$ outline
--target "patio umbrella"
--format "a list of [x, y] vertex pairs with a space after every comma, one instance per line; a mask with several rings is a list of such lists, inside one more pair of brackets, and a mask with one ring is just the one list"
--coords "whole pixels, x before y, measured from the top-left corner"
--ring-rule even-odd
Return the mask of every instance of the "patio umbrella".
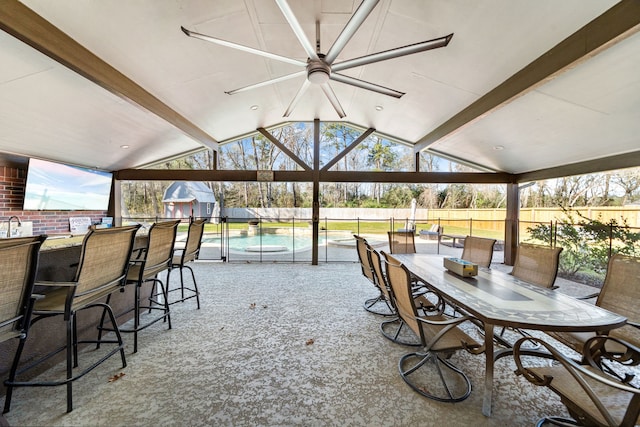
[[415, 230], [415, 222], [417, 206], [417, 202], [415, 198], [413, 198], [411, 202], [411, 210], [409, 223], [407, 229], [410, 230]]

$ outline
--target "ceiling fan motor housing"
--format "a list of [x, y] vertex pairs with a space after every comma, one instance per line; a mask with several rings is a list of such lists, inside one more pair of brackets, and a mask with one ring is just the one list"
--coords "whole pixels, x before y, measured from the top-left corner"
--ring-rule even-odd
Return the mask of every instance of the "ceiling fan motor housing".
[[310, 60], [307, 66], [307, 77], [309, 82], [320, 85], [325, 83], [329, 81], [330, 75], [330, 66], [321, 60], [319, 61]]

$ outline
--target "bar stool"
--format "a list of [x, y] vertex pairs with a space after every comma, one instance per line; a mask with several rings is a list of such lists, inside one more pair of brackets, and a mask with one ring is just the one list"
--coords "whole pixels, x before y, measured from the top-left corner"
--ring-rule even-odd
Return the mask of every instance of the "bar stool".
[[[171, 329], [171, 323], [167, 292], [164, 283], [158, 278], [158, 274], [169, 269], [172, 258], [176, 234], [180, 220], [153, 223], [149, 230], [147, 245], [134, 252], [126, 279], [126, 284], [135, 286], [135, 298], [133, 308], [117, 315], [120, 317], [133, 311], [134, 324], [132, 328], [120, 327], [120, 332], [134, 334], [134, 354], [138, 348], [138, 332], [152, 325], [161, 320], [168, 322], [168, 329]], [[143, 323], [141, 321], [141, 312], [144, 310], [160, 312], [159, 315]], [[152, 285], [146, 305], [142, 304], [142, 287], [146, 284]], [[111, 330], [104, 328], [101, 321], [100, 330]], [[160, 296], [162, 297], [162, 301], [156, 298]], [[156, 292], [158, 286], [160, 291]]]
[[2, 299], [0, 306], [0, 343], [16, 338], [19, 340], [9, 374], [9, 378], [5, 383], [7, 390], [3, 413], [9, 412], [13, 389], [10, 383], [15, 380], [18, 365], [28, 333], [32, 311], [36, 296], [33, 293], [34, 282], [36, 274], [40, 247], [46, 236], [9, 239], [0, 239], [0, 292]]
[[[67, 403], [67, 413], [73, 410], [72, 383], [94, 369], [113, 355], [119, 352], [122, 360], [122, 368], [126, 367], [126, 360], [124, 352], [124, 344], [120, 335], [112, 309], [107, 303], [101, 302], [106, 296], [120, 289], [126, 277], [130, 256], [138, 226], [133, 226], [89, 230], [83, 240], [80, 259], [74, 280], [67, 282], [37, 282], [36, 285], [50, 289], [43, 298], [36, 300], [33, 310], [33, 318], [31, 326], [43, 319], [49, 319], [59, 315], [63, 316], [66, 333], [66, 344], [60, 348], [32, 363], [17, 374], [20, 374], [42, 362], [59, 352], [66, 349], [66, 377], [61, 380], [29, 382], [17, 381], [13, 378], [5, 383], [9, 391], [12, 387], [31, 386], [53, 386], [66, 385]], [[108, 315], [115, 333], [115, 338], [103, 338], [99, 335], [97, 340], [80, 340], [78, 336], [76, 316], [81, 311], [95, 307], [101, 308], [103, 318]], [[78, 372], [78, 344], [114, 344], [113, 348], [93, 363]], [[8, 390], [5, 411], [9, 411], [10, 393]], [[13, 364], [19, 364], [19, 354]]]
[[[192, 298], [196, 298], [197, 304], [197, 309], [200, 309], [199, 293], [193, 269], [187, 264], [198, 259], [204, 227], [206, 219], [190, 220], [187, 237], [184, 249], [174, 249], [174, 254], [167, 275], [167, 292], [170, 297], [171, 292], [180, 291], [180, 298], [169, 302], [169, 305], [185, 301]], [[180, 286], [173, 289], [170, 288], [170, 275], [173, 269], [179, 269], [180, 275]], [[189, 270], [191, 274], [193, 283], [193, 288], [185, 286], [183, 272], [185, 268]]]

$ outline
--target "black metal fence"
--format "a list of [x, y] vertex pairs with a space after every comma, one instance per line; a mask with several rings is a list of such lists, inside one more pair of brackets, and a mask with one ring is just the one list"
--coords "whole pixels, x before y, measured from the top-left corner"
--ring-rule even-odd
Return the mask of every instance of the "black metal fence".
[[[261, 262], [310, 263], [312, 259], [312, 218], [271, 218], [265, 217], [245, 218], [217, 217], [211, 218], [205, 229], [201, 252], [201, 259], [231, 262]], [[611, 255], [619, 252], [631, 255], [640, 255], [640, 228], [612, 223], [606, 224], [595, 221], [574, 224], [558, 221], [544, 222], [520, 221], [518, 228], [520, 241], [564, 247], [560, 262], [559, 276], [596, 284], [602, 281], [608, 260]], [[437, 224], [444, 235], [462, 237], [469, 235], [494, 238], [501, 242], [504, 238], [505, 221], [499, 220], [449, 219], [434, 219], [427, 221], [417, 221], [406, 218], [370, 219], [362, 218], [345, 219], [320, 218], [319, 227], [318, 258], [319, 263], [342, 262], [358, 262], [353, 234], [365, 236], [374, 246], [382, 247], [387, 244], [387, 231], [402, 229], [415, 230], [416, 240], [423, 238], [439, 245], [439, 239], [431, 237], [427, 231]], [[148, 218], [123, 218], [123, 223], [136, 222], [148, 227], [154, 222], [169, 219], [160, 217]], [[179, 229], [178, 240], [186, 238], [187, 218]]]

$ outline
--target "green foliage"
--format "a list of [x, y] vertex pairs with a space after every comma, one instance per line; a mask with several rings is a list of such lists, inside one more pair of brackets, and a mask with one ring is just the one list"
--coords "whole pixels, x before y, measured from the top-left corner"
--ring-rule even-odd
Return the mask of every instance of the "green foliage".
[[[601, 217], [597, 219], [589, 219], [577, 211], [563, 209], [565, 217], [553, 227], [549, 224], [539, 224], [534, 227], [527, 228], [532, 240], [539, 243], [551, 244], [552, 239], [555, 240], [556, 245], [564, 248], [560, 258], [559, 275], [563, 277], [574, 278], [581, 272], [587, 273], [594, 272], [603, 275], [606, 271], [610, 253], [622, 253], [628, 255], [636, 255], [639, 250], [637, 244], [640, 239], [640, 233], [630, 231], [627, 221], [623, 217], [621, 225], [617, 220], [612, 219], [606, 223], [602, 222]], [[574, 220], [574, 213], [579, 218]]]

